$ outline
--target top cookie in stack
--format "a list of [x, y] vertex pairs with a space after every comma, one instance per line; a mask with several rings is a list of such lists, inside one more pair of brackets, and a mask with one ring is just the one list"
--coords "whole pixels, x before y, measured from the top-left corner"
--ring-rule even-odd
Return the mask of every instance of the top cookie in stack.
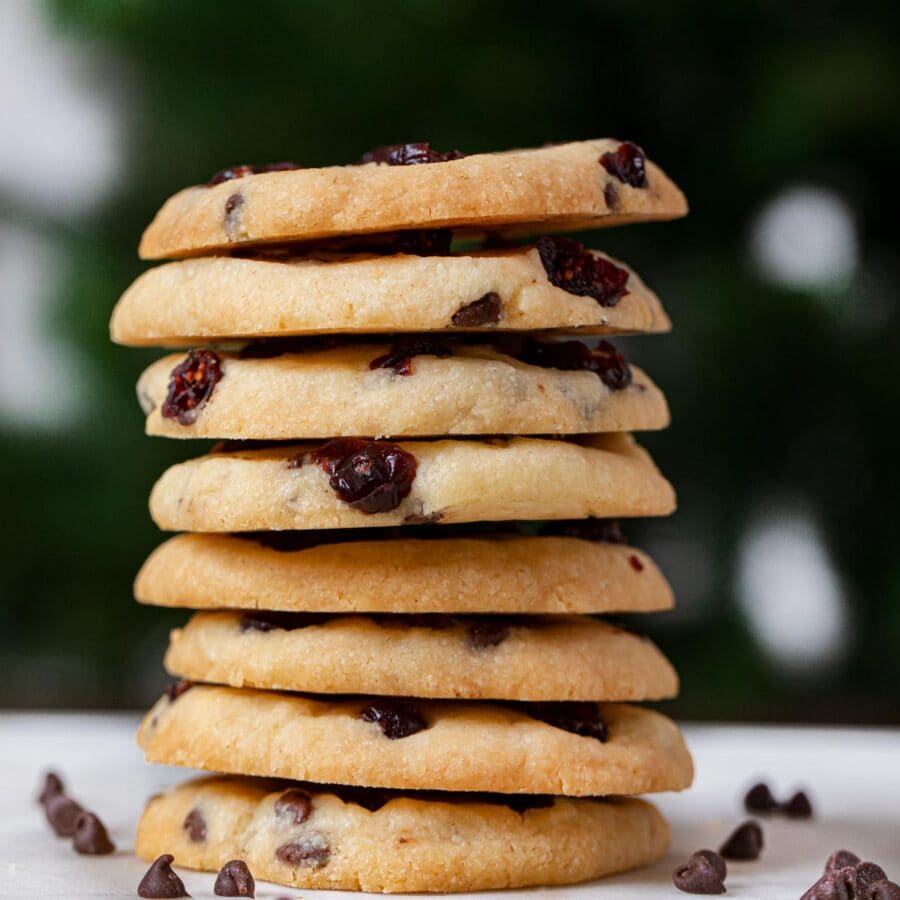
[[[138, 738], [149, 760], [238, 775], [190, 783], [150, 801], [139, 826], [137, 851], [146, 858], [172, 851], [181, 865], [212, 870], [239, 856], [265, 879], [306, 888], [437, 891], [574, 882], [644, 864], [664, 852], [668, 827], [652, 806], [629, 795], [687, 787], [692, 765], [676, 726], [662, 715], [624, 703], [674, 696], [678, 677], [652, 643], [585, 614], [667, 609], [672, 595], [657, 568], [607, 523], [520, 527], [517, 522], [668, 514], [675, 493], [629, 432], [667, 426], [667, 401], [651, 379], [604, 339], [594, 346], [557, 337], [666, 331], [669, 322], [655, 294], [627, 266], [558, 234], [568, 230], [681, 216], [687, 208], [679, 189], [633, 143], [599, 140], [469, 157], [416, 143], [380, 148], [352, 166], [305, 170], [291, 163], [230, 168], [168, 200], [142, 238], [144, 258], [192, 257], [148, 271], [125, 293], [112, 316], [113, 339], [129, 345], [206, 346], [161, 359], [143, 373], [137, 389], [151, 435], [220, 439], [210, 454], [169, 468], [153, 489], [150, 512], [162, 529], [195, 532], [170, 539], [149, 558], [135, 585], [140, 602], [199, 609], [185, 629], [173, 632], [165, 667], [181, 680], [149, 713]], [[537, 232], [541, 238], [517, 245], [513, 237]]]

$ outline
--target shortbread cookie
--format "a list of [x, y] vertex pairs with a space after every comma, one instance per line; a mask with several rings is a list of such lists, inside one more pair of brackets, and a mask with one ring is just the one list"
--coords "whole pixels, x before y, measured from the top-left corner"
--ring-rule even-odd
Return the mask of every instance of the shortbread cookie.
[[251, 246], [420, 228], [515, 229], [563, 231], [681, 217], [688, 211], [682, 191], [633, 144], [607, 138], [534, 149], [482, 154], [422, 165], [406, 165], [398, 153], [392, 165], [383, 162], [312, 169], [248, 172], [249, 166], [219, 172], [210, 184], [184, 189], [166, 201], [142, 237], [139, 252], [144, 259], [198, 255]]
[[246, 440], [323, 439], [340, 436], [407, 437], [440, 435], [573, 434], [660, 429], [670, 422], [666, 399], [650, 378], [605, 341], [593, 351], [581, 342], [529, 342], [501, 350], [485, 345], [471, 345], [412, 336], [389, 343], [359, 344], [258, 358], [267, 349], [249, 345], [244, 356], [203, 350], [164, 357], [145, 370], [136, 391], [147, 418], [146, 433], [178, 438], [216, 438]]
[[[644, 552], [626, 545], [555, 536], [480, 535], [426, 540], [393, 535], [393, 530], [385, 529], [368, 533], [391, 540], [345, 540], [330, 543], [327, 532], [286, 532], [244, 537], [207, 534], [183, 534], [171, 538], [155, 550], [141, 568], [135, 583], [135, 597], [142, 603], [200, 609], [234, 608], [329, 613], [354, 612], [395, 613], [612, 613], [669, 610], [673, 605], [672, 591], [659, 569]], [[435, 529], [455, 534], [452, 526]], [[427, 533], [432, 530], [419, 527], [408, 530]]]
[[[588, 333], [663, 332], [671, 325], [656, 295], [625, 265], [597, 251], [578, 250], [589, 276], [574, 283], [561, 276], [549, 251], [560, 241], [550, 238], [542, 257], [536, 248], [479, 252], [462, 255], [423, 257], [405, 254], [376, 257], [313, 258], [287, 257], [282, 260], [221, 257], [197, 258], [155, 267], [142, 274], [123, 295], [113, 313], [110, 327], [113, 340], [121, 344], [181, 346], [218, 340], [329, 333], [381, 333], [444, 330], [580, 330]], [[587, 253], [598, 262], [588, 266]]]
[[230, 859], [243, 859], [256, 878], [302, 889], [337, 889], [373, 892], [452, 892], [575, 883], [645, 865], [663, 856], [669, 841], [668, 825], [652, 804], [636, 799], [587, 799], [407, 794], [358, 789], [353, 790], [250, 778], [213, 777], [193, 780], [150, 799], [138, 824], [135, 853], [147, 860], [172, 852], [178, 866], [215, 872]]
[[596, 517], [666, 515], [675, 509], [674, 491], [646, 454], [627, 433], [587, 437], [580, 442], [523, 438], [490, 441], [449, 440], [390, 443], [344, 438], [321, 445], [297, 444], [261, 449], [215, 453], [173, 466], [162, 475], [152, 490], [149, 511], [161, 529], [212, 532], [326, 528], [379, 527], [402, 524]]
[[495, 704], [460, 701], [402, 701], [389, 698], [315, 699], [304, 695], [181, 683], [164, 695], [143, 720], [137, 739], [148, 761], [228, 773], [377, 787], [508, 793], [544, 793], [576, 796], [625, 795], [685, 789], [692, 780], [692, 763], [676, 725], [666, 717], [644, 708], [617, 704]]
[[677, 694], [678, 680], [674, 668], [650, 640], [615, 626], [586, 617], [452, 617], [444, 615], [331, 616], [319, 614], [221, 611], [196, 613], [184, 628], [173, 630], [165, 660], [166, 671], [180, 678], [209, 683], [324, 694], [361, 694], [436, 698], [495, 699], [529, 701], [637, 701], [667, 699]]

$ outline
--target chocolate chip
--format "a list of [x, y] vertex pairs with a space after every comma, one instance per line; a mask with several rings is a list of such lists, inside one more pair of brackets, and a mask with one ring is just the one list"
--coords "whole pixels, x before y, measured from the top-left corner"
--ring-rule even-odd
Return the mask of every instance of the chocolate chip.
[[428, 723], [415, 707], [408, 703], [388, 700], [379, 700], [379, 702], [365, 707], [358, 715], [364, 722], [377, 723], [386, 737], [393, 740], [404, 738], [428, 728]]
[[887, 878], [881, 867], [871, 862], [861, 862], [856, 864], [828, 871], [802, 895], [801, 900], [869, 900], [871, 887]]
[[759, 782], [749, 789], [744, 798], [744, 806], [747, 811], [758, 813], [769, 813], [777, 810], [778, 804], [771, 792], [769, 786], [765, 783]]
[[280, 818], [289, 818], [292, 824], [299, 825], [308, 819], [312, 810], [312, 797], [304, 791], [297, 789], [291, 789], [284, 792], [276, 802], [274, 808], [276, 816]]
[[[310, 453], [310, 460], [324, 470], [329, 477], [329, 484], [341, 500], [363, 513], [370, 514], [395, 510], [410, 493], [417, 468], [417, 459], [397, 445], [386, 441], [371, 441], [349, 438], [343, 438], [330, 441]], [[292, 466], [298, 465], [296, 458], [288, 463]]]
[[46, 817], [57, 836], [70, 837], [74, 835], [77, 821], [79, 817], [84, 810], [79, 803], [63, 794], [59, 794], [49, 798], [45, 806]]
[[557, 236], [539, 238], [535, 245], [550, 283], [575, 296], [590, 296], [604, 307], [614, 307], [628, 292], [629, 272], [603, 257], [594, 255], [581, 244], [571, 239]]
[[466, 629], [466, 640], [468, 645], [475, 650], [482, 650], [492, 647], [496, 647], [508, 637], [511, 629], [509, 622], [502, 619], [485, 618], [469, 622]]
[[763, 847], [763, 834], [760, 825], [756, 822], [751, 820], [744, 823], [737, 828], [725, 842], [720, 849], [719, 853], [726, 859], [741, 860], [754, 860], [758, 858]]
[[63, 782], [59, 775], [52, 771], [46, 773], [36, 802], [45, 807], [50, 799], [65, 793], [65, 790]]
[[324, 837], [320, 835], [313, 835], [302, 840], [286, 843], [277, 848], [275, 854], [277, 859], [291, 866], [307, 868], [319, 868], [327, 864], [330, 856], [330, 850]]
[[73, 839], [73, 846], [77, 853], [88, 855], [104, 855], [114, 852], [115, 848], [109, 837], [106, 829], [102, 822], [95, 814], [88, 812], [82, 812], [76, 821]]
[[223, 376], [220, 357], [216, 353], [206, 350], [191, 350], [185, 360], [173, 369], [170, 376], [167, 396], [161, 407], [161, 416], [168, 418], [175, 418], [181, 425], [188, 425], [194, 422], [200, 410], [209, 400], [217, 384]]
[[417, 142], [402, 144], [386, 145], [367, 152], [360, 159], [358, 164], [377, 163], [387, 164], [391, 166], [425, 164], [451, 161], [463, 158], [464, 154], [457, 150], [453, 150], [442, 153], [431, 149], [429, 142]]
[[219, 872], [214, 885], [214, 892], [215, 896], [236, 897], [255, 897], [255, 881], [246, 863], [242, 860], [231, 860], [224, 865]]
[[628, 561], [632, 569], [637, 572], [641, 572], [644, 570], [644, 566], [640, 559], [635, 555], [631, 554]]
[[170, 854], [162, 854], [151, 865], [139, 884], [137, 890], [138, 896], [145, 898], [173, 898], [190, 897], [182, 881], [171, 867], [174, 857]]
[[593, 738], [605, 743], [608, 737], [608, 730], [599, 706], [595, 703], [587, 702], [544, 702], [527, 704], [526, 709], [533, 718], [553, 726], [580, 736]]
[[610, 390], [621, 390], [631, 385], [632, 375], [628, 360], [607, 341], [600, 341], [593, 350], [580, 341], [544, 342], [528, 338], [522, 345], [518, 357], [524, 362], [546, 368], [553, 368], [565, 371], [587, 370], [597, 374]]
[[170, 702], [174, 702], [186, 692], [193, 687], [193, 682], [183, 679], [175, 683], [168, 685], [165, 691], [167, 697]]
[[395, 341], [389, 352], [372, 360], [368, 366], [372, 371], [381, 368], [392, 369], [396, 375], [407, 376], [412, 374], [412, 361], [415, 356], [425, 355], [443, 358], [453, 356], [453, 350], [449, 347], [436, 341], [424, 337], [414, 336], [404, 336]]
[[885, 879], [872, 883], [869, 887], [865, 900], [900, 900], [900, 885]]
[[499, 294], [493, 291], [485, 294], [480, 298], [462, 306], [451, 316], [452, 325], [462, 328], [473, 328], [499, 323], [503, 310], [503, 305]]
[[673, 871], [673, 882], [676, 888], [686, 893], [699, 894], [722, 894], [726, 892], [724, 881], [727, 874], [726, 864], [720, 855], [710, 850], [699, 850], [691, 855], [687, 863], [679, 866]]
[[799, 791], [792, 796], [781, 808], [785, 815], [790, 818], [802, 819], [811, 818], [813, 814], [811, 803], [808, 797], [803, 791]]
[[847, 867], [854, 866], [860, 863], [861, 859], [853, 852], [845, 849], [841, 849], [833, 852], [826, 862], [824, 870], [825, 873]]
[[828, 873], [820, 878], [801, 896], [801, 900], [850, 900], [850, 894], [840, 870]]
[[298, 164], [286, 161], [282, 162], [258, 165], [251, 165], [245, 164], [229, 167], [218, 171], [205, 183], [205, 187], [211, 187], [226, 181], [238, 179], [254, 174], [260, 174], [269, 172], [295, 170], [301, 168]]
[[646, 161], [643, 151], [634, 143], [626, 141], [620, 144], [616, 150], [602, 154], [599, 160], [606, 171], [617, 178], [623, 183], [639, 188], [647, 187], [646, 170]]
[[205, 841], [207, 836], [207, 824], [205, 819], [199, 809], [195, 808], [188, 813], [183, 822], [183, 829], [187, 832], [189, 839], [193, 842], [197, 843]]

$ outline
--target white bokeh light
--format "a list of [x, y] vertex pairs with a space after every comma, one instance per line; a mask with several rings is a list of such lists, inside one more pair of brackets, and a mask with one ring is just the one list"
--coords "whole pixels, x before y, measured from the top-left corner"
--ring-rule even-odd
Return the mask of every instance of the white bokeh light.
[[751, 235], [751, 249], [754, 260], [764, 276], [773, 281], [788, 286], [831, 292], [846, 286], [858, 265], [859, 248], [854, 219], [851, 209], [837, 193], [820, 187], [798, 186], [784, 191], [766, 204], [755, 221]]
[[3, 0], [0, 10], [0, 106], [3, 110], [3, 127], [0, 131], [0, 189], [18, 204], [53, 215], [67, 216], [89, 209], [104, 193], [119, 170], [119, 117], [109, 89], [115, 85], [90, 77], [88, 56], [85, 51], [52, 31], [44, 4], [28, 0]]
[[789, 506], [769, 509], [755, 519], [742, 536], [739, 547], [738, 594], [741, 610], [758, 642], [775, 665], [794, 674], [810, 674], [837, 667], [851, 645], [851, 625], [848, 604], [841, 580], [830, 559], [814, 520], [805, 512]]

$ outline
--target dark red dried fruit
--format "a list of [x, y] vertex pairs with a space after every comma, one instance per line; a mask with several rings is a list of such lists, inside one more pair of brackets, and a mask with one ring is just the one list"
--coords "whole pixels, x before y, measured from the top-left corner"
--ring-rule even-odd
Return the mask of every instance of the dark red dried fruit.
[[478, 299], [462, 306], [451, 318], [452, 325], [463, 328], [474, 328], [489, 325], [497, 324], [500, 320], [503, 310], [503, 305], [499, 294], [493, 291], [487, 293]]
[[189, 839], [193, 842], [202, 842], [206, 840], [207, 834], [207, 824], [205, 819], [199, 809], [195, 808], [188, 813], [183, 822], [183, 829], [187, 832]]
[[437, 341], [424, 337], [411, 335], [399, 338], [392, 346], [390, 351], [372, 360], [369, 365], [369, 369], [390, 368], [398, 375], [407, 376], [413, 374], [412, 361], [415, 356], [425, 355], [445, 358], [453, 355], [453, 349]]
[[46, 773], [37, 800], [40, 805], [46, 806], [50, 799], [65, 793], [64, 785], [60, 776], [54, 772], [51, 771]]
[[77, 853], [87, 855], [104, 855], [114, 852], [115, 847], [109, 837], [106, 829], [101, 820], [91, 812], [83, 812], [76, 821], [73, 839], [73, 847]]
[[762, 829], [758, 823], [751, 820], [740, 825], [729, 837], [721, 847], [719, 852], [725, 859], [742, 860], [754, 860], [758, 858], [764, 846]]
[[687, 863], [677, 867], [673, 873], [673, 882], [676, 888], [687, 893], [707, 895], [722, 894], [726, 892], [724, 882], [727, 872], [725, 863], [721, 856], [710, 850], [700, 850], [691, 855]]
[[546, 368], [554, 368], [567, 371], [586, 370], [596, 373], [610, 390], [621, 390], [631, 385], [632, 375], [629, 363], [622, 353], [607, 341], [600, 341], [593, 350], [580, 341], [544, 342], [528, 339], [523, 344], [518, 356], [524, 362]]
[[188, 690], [193, 686], [193, 682], [183, 679], [175, 683], [168, 685], [165, 692], [170, 702], [174, 702]]
[[275, 855], [277, 859], [289, 865], [310, 868], [318, 868], [327, 864], [330, 856], [330, 850], [323, 836], [319, 835], [284, 844], [277, 848]]
[[781, 809], [787, 817], [800, 819], [811, 818], [813, 814], [811, 803], [807, 795], [803, 791], [799, 791], [792, 796], [787, 802], [782, 805]]
[[632, 569], [637, 572], [641, 572], [644, 570], [644, 566], [640, 559], [635, 555], [633, 554], [629, 556], [629, 563]]
[[624, 183], [637, 188], [643, 188], [647, 187], [646, 170], [646, 158], [640, 147], [633, 143], [627, 141], [620, 144], [616, 150], [602, 154], [599, 161], [608, 172]]
[[181, 425], [188, 425], [194, 422], [200, 409], [206, 404], [212, 395], [216, 385], [223, 376], [220, 357], [215, 352], [207, 350], [194, 350], [189, 352], [185, 360], [173, 369], [170, 377], [167, 397], [162, 405], [161, 413], [164, 417], [177, 419]]
[[44, 808], [47, 819], [57, 836], [64, 837], [71, 837], [75, 832], [76, 824], [79, 817], [84, 811], [78, 802], [63, 794], [59, 794], [49, 798]]
[[401, 739], [428, 728], [428, 723], [415, 707], [408, 703], [400, 701], [384, 700], [370, 705], [361, 710], [359, 716], [364, 722], [377, 723], [386, 737], [392, 740]]
[[204, 186], [211, 187], [224, 182], [241, 178], [255, 174], [261, 174], [269, 172], [295, 170], [302, 167], [298, 164], [286, 161], [284, 162], [255, 165], [243, 164], [222, 169], [216, 172]]
[[481, 650], [497, 646], [508, 637], [512, 627], [509, 621], [499, 618], [484, 618], [468, 622], [466, 630], [466, 639], [469, 646], [474, 649]]
[[604, 743], [608, 738], [608, 730], [599, 706], [591, 702], [543, 702], [526, 704], [526, 710], [532, 717], [553, 726], [577, 735], [596, 739]]
[[304, 791], [297, 789], [291, 789], [284, 792], [276, 802], [274, 807], [276, 815], [281, 818], [289, 818], [292, 824], [299, 825], [308, 819], [312, 810], [312, 797]]
[[462, 158], [466, 155], [456, 149], [442, 153], [431, 149], [429, 142], [416, 142], [414, 143], [396, 144], [379, 147], [364, 154], [360, 159], [359, 164], [376, 163], [381, 163], [394, 166], [424, 164], [452, 161]]
[[769, 813], [777, 810], [778, 804], [771, 792], [769, 786], [765, 783], [759, 782], [749, 789], [744, 798], [744, 805], [746, 810], [750, 812], [763, 813]]
[[[341, 438], [329, 442], [310, 453], [310, 460], [326, 472], [331, 487], [343, 501], [361, 512], [369, 514], [390, 511], [397, 508], [410, 492], [417, 468], [416, 458], [397, 445], [386, 441], [372, 441], [349, 438]], [[295, 467], [301, 463], [295, 457], [290, 464]]]
[[629, 272], [603, 257], [596, 256], [572, 239], [556, 236], [548, 236], [538, 239], [536, 246], [542, 263], [551, 284], [577, 296], [590, 296], [604, 307], [614, 307], [628, 292], [627, 287]]
[[247, 864], [242, 860], [231, 860], [223, 866], [217, 876], [214, 886], [214, 892], [215, 896], [236, 897], [255, 897], [255, 882]]
[[162, 854], [151, 865], [139, 884], [137, 891], [139, 897], [146, 898], [155, 898], [159, 900], [163, 898], [173, 898], [190, 897], [182, 881], [170, 866], [175, 857], [170, 854]]

